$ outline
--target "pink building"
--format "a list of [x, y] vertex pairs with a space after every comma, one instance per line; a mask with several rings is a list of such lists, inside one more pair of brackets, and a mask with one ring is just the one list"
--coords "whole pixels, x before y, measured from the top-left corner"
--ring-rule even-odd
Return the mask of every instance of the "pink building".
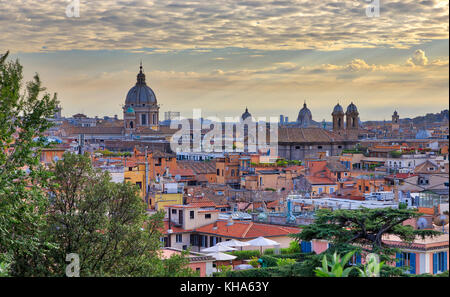
[[[190, 252], [188, 256], [189, 260], [189, 264], [188, 265], [193, 271], [197, 271], [201, 277], [212, 276], [213, 270], [213, 264], [214, 258], [208, 255], [194, 252]], [[171, 257], [174, 255], [180, 255], [183, 250], [167, 247], [162, 249], [161, 258], [166, 259]]]
[[[408, 244], [403, 241], [397, 236], [389, 235], [383, 237], [383, 242], [389, 246], [398, 248], [402, 251], [396, 255], [397, 262], [388, 264], [390, 265], [398, 267], [408, 267], [410, 274], [422, 274], [426, 273], [431, 274], [438, 274], [448, 270], [449, 264], [448, 254], [449, 252], [449, 233], [432, 238], [430, 237], [425, 239], [417, 238], [412, 244]], [[329, 243], [325, 240], [313, 240], [310, 242], [301, 242], [301, 248], [302, 252], [310, 252], [314, 251], [317, 255], [326, 251], [329, 247]], [[351, 262], [355, 264], [364, 264], [364, 256], [358, 255], [355, 254]]]

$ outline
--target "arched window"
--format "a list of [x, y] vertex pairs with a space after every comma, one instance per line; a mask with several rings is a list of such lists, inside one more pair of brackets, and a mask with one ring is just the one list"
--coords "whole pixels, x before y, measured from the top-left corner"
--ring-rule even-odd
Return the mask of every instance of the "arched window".
[[134, 123], [133, 125], [133, 121], [130, 121], [130, 128], [133, 129]]
[[338, 118], [338, 128], [341, 128], [341, 118]]

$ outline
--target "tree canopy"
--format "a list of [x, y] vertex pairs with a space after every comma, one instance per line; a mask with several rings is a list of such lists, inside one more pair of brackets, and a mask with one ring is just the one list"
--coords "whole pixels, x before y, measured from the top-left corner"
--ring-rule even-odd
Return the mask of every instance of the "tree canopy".
[[52, 243], [40, 241], [45, 221], [47, 202], [44, 191], [49, 177], [48, 172], [41, 166], [39, 150], [46, 145], [42, 135], [52, 124], [48, 119], [56, 112], [57, 104], [56, 93], [52, 96], [46, 92], [38, 75], [34, 76], [33, 80], [27, 83], [24, 91], [22, 83], [23, 78], [22, 67], [18, 61], [7, 61], [8, 53], [0, 56], [0, 264], [7, 265], [17, 261], [20, 255], [28, 255], [40, 250], [43, 254], [52, 247]]
[[386, 234], [396, 235], [405, 242], [410, 243], [418, 236], [423, 238], [440, 234], [441, 233], [433, 230], [418, 230], [408, 225], [403, 225], [404, 222], [412, 218], [420, 217], [422, 214], [415, 209], [404, 209], [382, 208], [373, 209], [365, 208], [354, 210], [337, 210], [321, 209], [316, 212], [316, 217], [314, 223], [303, 227], [302, 231], [298, 234], [292, 236], [298, 240], [309, 241], [313, 239], [321, 239], [328, 240], [332, 245], [333, 249], [341, 250], [339, 252], [347, 252], [356, 248], [369, 252], [380, 253], [385, 255], [389, 255], [393, 254], [395, 250], [386, 245], [382, 240], [382, 236]]

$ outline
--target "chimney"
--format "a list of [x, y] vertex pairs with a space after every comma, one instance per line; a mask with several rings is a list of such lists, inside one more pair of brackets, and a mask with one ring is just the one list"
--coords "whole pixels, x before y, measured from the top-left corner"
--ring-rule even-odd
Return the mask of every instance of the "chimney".
[[215, 221], [212, 229], [215, 230], [219, 229], [218, 228], [217, 221]]
[[234, 222], [231, 216], [230, 216], [229, 220], [228, 218], [227, 226], [231, 226], [235, 223]]

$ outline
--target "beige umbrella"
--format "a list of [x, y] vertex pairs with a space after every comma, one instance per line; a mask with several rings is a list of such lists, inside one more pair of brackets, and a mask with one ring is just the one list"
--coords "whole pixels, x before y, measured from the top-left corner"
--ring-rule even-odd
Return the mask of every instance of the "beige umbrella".
[[237, 249], [228, 246], [216, 245], [211, 247], [202, 249], [201, 252], [210, 253], [216, 252], [220, 252], [233, 251]]
[[261, 255], [262, 255], [262, 247], [265, 246], [276, 246], [281, 245], [277, 242], [263, 237], [258, 237], [258, 238], [248, 241], [247, 243], [253, 246], [259, 246]]
[[235, 240], [237, 239], [232, 239], [232, 240], [221, 242], [220, 241], [217, 245], [229, 247], [241, 247], [241, 251], [243, 246], [250, 246], [250, 244], [246, 242]]
[[213, 253], [207, 253], [207, 255], [212, 257], [216, 259], [214, 260], [221, 261], [233, 260], [237, 258], [237, 256], [235, 256], [219, 252], [215, 252]]

